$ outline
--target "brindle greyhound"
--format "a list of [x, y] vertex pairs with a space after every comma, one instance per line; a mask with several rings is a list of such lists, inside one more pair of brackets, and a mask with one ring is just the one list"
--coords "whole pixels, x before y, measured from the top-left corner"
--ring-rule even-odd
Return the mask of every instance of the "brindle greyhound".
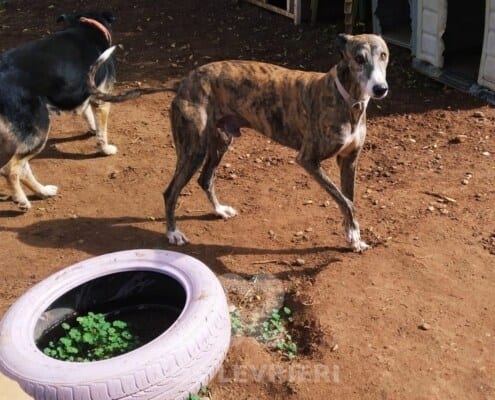
[[[343, 214], [347, 240], [354, 251], [361, 252], [370, 247], [361, 239], [359, 226], [354, 211], [354, 189], [357, 160], [365, 140], [366, 130], [366, 108], [370, 98], [382, 99], [387, 93], [386, 70], [389, 54], [386, 42], [376, 35], [338, 35], [337, 46], [342, 56], [341, 61], [327, 73], [295, 71], [264, 63], [240, 61], [219, 61], [199, 67], [182, 80], [171, 108], [171, 123], [177, 158], [176, 168], [173, 178], [164, 193], [168, 241], [179, 246], [189, 241], [176, 226], [175, 211], [178, 195], [200, 166], [204, 165], [198, 180], [199, 185], [204, 189], [217, 215], [226, 219], [236, 215], [236, 210], [219, 202], [215, 194], [214, 181], [216, 169], [234, 137], [239, 136], [241, 127], [250, 127], [286, 146], [298, 150], [297, 161], [332, 197], [338, 204]], [[330, 179], [321, 166], [321, 161], [336, 156], [340, 169], [341, 191]]]
[[[386, 69], [389, 55], [386, 43], [378, 36], [369, 34], [353, 36], [342, 34], [337, 37], [337, 47], [341, 54], [341, 61], [327, 73], [296, 71], [265, 63], [241, 61], [221, 61], [204, 65], [194, 70], [176, 85], [162, 90], [177, 90], [171, 109], [171, 123], [177, 158], [175, 173], [164, 194], [168, 240], [172, 244], [182, 245], [188, 242], [187, 237], [176, 227], [175, 212], [178, 196], [197, 170], [203, 165], [198, 182], [205, 191], [217, 215], [226, 219], [237, 215], [234, 208], [220, 203], [216, 196], [214, 187], [215, 171], [233, 139], [239, 136], [241, 127], [250, 127], [286, 146], [298, 150], [297, 161], [336, 201], [343, 214], [347, 240], [354, 251], [361, 252], [370, 247], [361, 239], [359, 225], [354, 213], [354, 189], [357, 160], [365, 140], [366, 130], [366, 108], [370, 98], [381, 99], [387, 95]], [[320, 163], [335, 155], [340, 168], [341, 190], [330, 180]], [[119, 101], [140, 95], [138, 88], [131, 96], [119, 96]], [[104, 101], [113, 101], [107, 94]]]

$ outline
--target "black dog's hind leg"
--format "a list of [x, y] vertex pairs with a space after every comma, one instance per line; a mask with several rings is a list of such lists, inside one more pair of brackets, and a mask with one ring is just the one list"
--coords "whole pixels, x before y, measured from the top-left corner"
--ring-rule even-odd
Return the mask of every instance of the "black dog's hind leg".
[[49, 122], [48, 111], [45, 105], [40, 101], [32, 101], [24, 100], [30, 107], [17, 109], [19, 121], [14, 121], [11, 127], [7, 128], [0, 124], [0, 136], [3, 141], [0, 152], [0, 165], [7, 161], [6, 165], [1, 168], [1, 173], [5, 176], [12, 191], [12, 199], [22, 211], [27, 211], [31, 205], [21, 185], [21, 181], [40, 197], [48, 197], [53, 196], [57, 193], [58, 187], [51, 185], [43, 185], [37, 181], [32, 172], [28, 161], [44, 149], [48, 135], [49, 127]]
[[114, 145], [108, 143], [107, 131], [108, 117], [110, 110], [110, 103], [106, 102], [91, 102], [90, 106], [94, 117], [96, 139], [98, 148], [104, 155], [112, 155], [117, 153], [117, 147]]
[[[11, 159], [14, 155], [17, 149], [17, 145], [13, 136], [6, 127], [5, 125], [0, 123], [0, 175], [7, 177], [8, 175], [7, 169], [7, 165]], [[2, 200], [10, 198], [8, 196], [6, 197], [2, 196]]]
[[22, 169], [20, 177], [21, 181], [35, 193], [42, 198], [52, 197], [56, 195], [58, 190], [57, 186], [51, 185], [42, 185], [35, 177], [31, 170], [29, 159], [24, 159], [24, 162], [22, 164]]
[[9, 131], [4, 125], [5, 124], [0, 123], [0, 174], [5, 175], [6, 173], [3, 167], [7, 165], [7, 164], [16, 152], [17, 148], [17, 145], [13, 135]]
[[91, 133], [95, 135], [96, 135], [96, 125], [95, 118], [92, 106], [89, 103], [85, 109], [84, 109], [83, 113], [85, 118], [87, 122]]
[[7, 165], [2, 169], [2, 173], [6, 176], [9, 185], [12, 191], [12, 199], [22, 211], [26, 211], [31, 208], [31, 204], [22, 188], [21, 183], [22, 182], [40, 197], [44, 198], [53, 196], [57, 194], [58, 188], [52, 185], [43, 185], [36, 179], [31, 170], [28, 160], [37, 154], [31, 154], [27, 156], [23, 156], [16, 154], [11, 159]]

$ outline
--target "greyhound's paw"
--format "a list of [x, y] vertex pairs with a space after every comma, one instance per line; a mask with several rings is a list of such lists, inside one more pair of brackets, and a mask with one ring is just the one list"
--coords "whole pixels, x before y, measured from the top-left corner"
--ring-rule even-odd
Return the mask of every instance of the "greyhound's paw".
[[28, 211], [31, 207], [31, 204], [25, 195], [14, 195], [12, 198], [13, 202], [17, 205], [20, 210], [24, 212]]
[[356, 222], [355, 224], [354, 222], [355, 227], [349, 227], [347, 230], [347, 239], [350, 244], [350, 246], [354, 252], [361, 253], [371, 247], [368, 244], [362, 240], [361, 239], [359, 227]]
[[361, 240], [360, 240], [356, 242], [351, 244], [351, 246], [354, 252], [359, 253], [361, 253], [370, 248], [372, 247], [365, 242]]
[[169, 243], [170, 244], [181, 246], [184, 245], [189, 242], [188, 238], [180, 231], [178, 229], [171, 231], [167, 231], [166, 235]]
[[102, 153], [106, 155], [113, 155], [117, 153], [117, 147], [113, 145], [107, 144], [105, 145], [100, 145], [99, 148]]
[[39, 195], [43, 197], [51, 197], [56, 195], [58, 191], [58, 187], [53, 185], [46, 185], [44, 186], [43, 186], [41, 191], [40, 191]]
[[215, 208], [215, 212], [216, 214], [224, 219], [228, 219], [233, 217], [237, 215], [237, 211], [232, 207], [223, 205], [220, 205]]

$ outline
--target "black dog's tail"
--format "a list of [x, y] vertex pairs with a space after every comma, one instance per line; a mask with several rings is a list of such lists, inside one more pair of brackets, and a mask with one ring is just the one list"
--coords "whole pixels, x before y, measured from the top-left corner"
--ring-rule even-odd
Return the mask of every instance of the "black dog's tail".
[[90, 68], [88, 76], [88, 86], [91, 96], [95, 99], [107, 102], [121, 102], [139, 97], [142, 95], [168, 91], [177, 92], [180, 81], [179, 79], [168, 81], [165, 86], [152, 88], [137, 88], [118, 94], [109, 94], [101, 92], [97, 87], [95, 81], [95, 76], [99, 68], [111, 57], [117, 46], [112, 46], [104, 51]]

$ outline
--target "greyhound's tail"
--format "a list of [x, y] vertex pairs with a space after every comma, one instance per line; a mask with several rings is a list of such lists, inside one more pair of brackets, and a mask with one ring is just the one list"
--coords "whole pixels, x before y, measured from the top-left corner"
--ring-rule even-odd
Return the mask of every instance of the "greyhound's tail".
[[95, 77], [98, 70], [112, 55], [117, 46], [112, 46], [105, 50], [98, 58], [90, 68], [88, 76], [88, 87], [92, 98], [103, 101], [112, 103], [121, 102], [139, 97], [142, 95], [168, 91], [177, 92], [180, 81], [179, 79], [169, 80], [164, 86], [151, 88], [138, 88], [117, 94], [108, 94], [99, 90], [95, 82]]

